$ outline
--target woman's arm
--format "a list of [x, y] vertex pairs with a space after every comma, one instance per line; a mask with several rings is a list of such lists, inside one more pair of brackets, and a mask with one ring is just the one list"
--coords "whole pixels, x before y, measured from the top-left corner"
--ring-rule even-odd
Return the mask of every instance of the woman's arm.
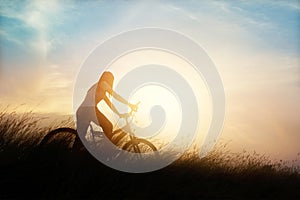
[[118, 94], [115, 92], [113, 90], [108, 83], [104, 81], [104, 82], [101, 83], [101, 87], [110, 93], [114, 98], [120, 102], [129, 106], [134, 110], [138, 109], [136, 107], [136, 106], [130, 103]]
[[120, 116], [121, 114], [119, 112], [108, 98], [109, 97], [105, 96], [104, 100], [106, 103], [113, 111], [114, 112], [118, 115]]

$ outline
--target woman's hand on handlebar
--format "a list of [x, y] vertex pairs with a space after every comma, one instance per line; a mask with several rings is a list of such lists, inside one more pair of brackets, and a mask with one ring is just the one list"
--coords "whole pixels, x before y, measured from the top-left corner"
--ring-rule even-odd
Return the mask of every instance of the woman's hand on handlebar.
[[136, 104], [129, 104], [129, 108], [130, 107], [132, 111], [137, 112], [138, 109], [138, 105], [141, 103], [139, 102]]
[[128, 118], [132, 116], [133, 112], [137, 112], [138, 108], [138, 106], [140, 102], [136, 103], [138, 104], [131, 104], [129, 103], [128, 105], [131, 109], [132, 110], [128, 113], [118, 114], [120, 118], [128, 119]]

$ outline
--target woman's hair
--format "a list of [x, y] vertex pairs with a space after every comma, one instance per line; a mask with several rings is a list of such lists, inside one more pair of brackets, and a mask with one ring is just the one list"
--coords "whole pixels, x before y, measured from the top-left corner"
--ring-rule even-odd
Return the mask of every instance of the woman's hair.
[[113, 88], [113, 84], [114, 78], [113, 74], [111, 72], [105, 71], [100, 78], [99, 82], [103, 82], [104, 81], [109, 84], [111, 88]]
[[110, 72], [107, 71], [103, 73], [98, 82], [95, 96], [95, 100], [96, 104], [102, 99], [105, 94], [106, 91], [103, 90], [103, 88], [101, 88], [101, 83], [105, 81], [111, 88], [113, 88], [113, 84], [114, 78], [113, 74]]

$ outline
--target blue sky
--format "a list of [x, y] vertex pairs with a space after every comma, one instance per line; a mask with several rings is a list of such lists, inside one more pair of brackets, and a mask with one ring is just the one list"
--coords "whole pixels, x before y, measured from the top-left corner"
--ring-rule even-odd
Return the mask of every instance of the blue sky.
[[[190, 1], [87, 1], [10, 1], [1, 0], [0, 5], [0, 100], [1, 104], [19, 105], [25, 102], [29, 109], [39, 112], [51, 112], [72, 113], [72, 95], [74, 82], [81, 64], [92, 49], [108, 38], [123, 31], [141, 27], [159, 27], [171, 29], [181, 32], [189, 36], [205, 48], [208, 54], [214, 61], [223, 80], [227, 99], [227, 120], [224, 133], [227, 139], [234, 139], [235, 145], [242, 144], [246, 147], [255, 146], [257, 150], [287, 157], [295, 154], [300, 149], [296, 141], [300, 141], [299, 131], [300, 95], [300, 1], [295, 0], [285, 1]], [[281, 155], [275, 147], [280, 145], [286, 150]], [[264, 142], [274, 140], [269, 146]]]
[[[69, 43], [74, 43], [85, 42], [83, 37], [97, 34], [100, 42], [103, 35], [110, 35], [105, 33], [111, 29], [118, 30], [115, 26], [119, 26], [121, 30], [128, 29], [140, 26], [173, 26], [174, 19], [179, 20], [180, 23], [191, 19], [195, 21], [194, 25], [202, 25], [196, 22], [204, 15], [213, 18], [221, 23], [227, 23], [238, 26], [248, 32], [256, 46], [264, 48], [276, 49], [285, 53], [295, 55], [299, 52], [300, 45], [299, 32], [299, 1], [213, 1], [163, 1], [143, 1], [139, 2], [135, 1], [65, 1], [61, 2], [55, 1], [44, 2], [32, 1], [1, 1], [1, 49], [2, 60], [9, 62], [14, 59], [10, 55], [12, 52], [21, 59], [28, 60], [28, 52], [35, 59], [40, 59], [32, 49], [28, 48], [28, 43], [35, 42], [45, 42], [47, 56], [55, 56], [58, 54], [57, 49], [68, 48]], [[44, 44], [39, 44], [41, 49]]]

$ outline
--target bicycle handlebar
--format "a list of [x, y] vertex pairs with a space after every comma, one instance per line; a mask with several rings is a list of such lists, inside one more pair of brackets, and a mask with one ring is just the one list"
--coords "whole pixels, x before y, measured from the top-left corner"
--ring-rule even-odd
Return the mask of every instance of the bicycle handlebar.
[[[136, 110], [132, 109], [131, 109], [129, 113], [126, 113], [128, 114], [124, 117], [120, 117], [120, 118], [124, 118], [126, 121], [127, 122], [128, 122], [128, 118], [131, 117], [133, 118], [135, 113], [138, 111], [138, 106]], [[137, 107], [140, 103], [140, 100], [136, 105]]]

